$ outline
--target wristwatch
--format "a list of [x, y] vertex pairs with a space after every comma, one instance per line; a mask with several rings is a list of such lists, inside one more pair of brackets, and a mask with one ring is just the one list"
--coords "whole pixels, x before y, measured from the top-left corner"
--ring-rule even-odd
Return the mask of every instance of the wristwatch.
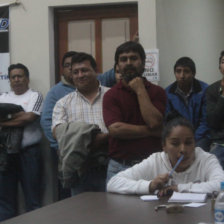
[[8, 114], [7, 117], [8, 120], [12, 119], [12, 114]]

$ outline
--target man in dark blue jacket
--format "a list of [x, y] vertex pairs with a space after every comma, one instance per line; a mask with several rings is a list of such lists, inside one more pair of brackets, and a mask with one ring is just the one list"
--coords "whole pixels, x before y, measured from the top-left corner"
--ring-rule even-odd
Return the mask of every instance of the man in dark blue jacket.
[[205, 91], [208, 85], [200, 80], [195, 79], [196, 69], [195, 64], [191, 58], [187, 57], [182, 57], [177, 60], [174, 66], [174, 73], [177, 80], [166, 88], [166, 92], [168, 100], [166, 110], [166, 114], [172, 114], [175, 116], [179, 115], [186, 118], [194, 125], [195, 131], [196, 145], [202, 148], [206, 151], [209, 151], [210, 147], [210, 142], [208, 134], [209, 129], [208, 128], [206, 118], [206, 112]]

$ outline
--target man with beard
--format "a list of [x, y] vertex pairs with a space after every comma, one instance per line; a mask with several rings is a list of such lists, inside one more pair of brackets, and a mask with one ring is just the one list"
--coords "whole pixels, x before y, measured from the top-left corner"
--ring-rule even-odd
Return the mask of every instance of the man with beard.
[[105, 124], [109, 131], [109, 155], [110, 159], [107, 172], [107, 181], [115, 174], [139, 162], [153, 153], [161, 150], [160, 138], [161, 134], [161, 128], [163, 120], [163, 115], [165, 111], [166, 99], [165, 92], [162, 88], [151, 83], [141, 76], [144, 72], [145, 58], [146, 58], [144, 49], [140, 44], [132, 41], [129, 41], [122, 44], [116, 49], [115, 58], [115, 65], [117, 65], [120, 73], [121, 73], [121, 80], [104, 95], [103, 106], [103, 115]]
[[210, 149], [209, 130], [206, 119], [206, 111], [205, 92], [208, 85], [200, 80], [195, 79], [196, 69], [195, 63], [191, 58], [187, 57], [180, 57], [176, 62], [174, 66], [174, 72], [176, 81], [170, 85], [166, 88], [166, 92], [168, 100], [167, 104], [166, 113], [168, 115], [177, 116], [181, 116], [185, 118], [191, 122], [195, 129], [195, 133], [196, 145], [207, 151]]

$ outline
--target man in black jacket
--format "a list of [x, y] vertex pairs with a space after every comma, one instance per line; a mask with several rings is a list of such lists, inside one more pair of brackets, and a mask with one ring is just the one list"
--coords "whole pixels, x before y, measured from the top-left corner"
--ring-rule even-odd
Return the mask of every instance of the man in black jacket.
[[208, 124], [211, 130], [211, 137], [212, 143], [211, 152], [216, 155], [220, 162], [223, 168], [224, 168], [224, 51], [222, 51], [219, 58], [219, 67], [221, 74], [222, 72], [223, 77], [221, 80], [217, 81], [208, 87], [206, 94], [207, 106], [207, 118]]

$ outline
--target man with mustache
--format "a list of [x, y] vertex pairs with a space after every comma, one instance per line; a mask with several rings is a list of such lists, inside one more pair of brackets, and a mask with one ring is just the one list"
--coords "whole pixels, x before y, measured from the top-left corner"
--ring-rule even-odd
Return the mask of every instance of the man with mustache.
[[196, 145], [200, 147], [206, 151], [210, 151], [209, 129], [207, 125], [206, 116], [206, 111], [205, 92], [208, 86], [207, 84], [199, 80], [195, 79], [196, 69], [195, 63], [191, 58], [187, 57], [180, 57], [176, 62], [174, 66], [174, 72], [176, 81], [170, 85], [166, 88], [166, 92], [168, 100], [167, 104], [166, 113], [168, 115], [177, 116], [181, 116], [185, 118], [191, 122], [195, 129], [195, 133]]
[[11, 91], [4, 93], [0, 96], [0, 103], [7, 104], [14, 104], [22, 107], [23, 111], [11, 114], [10, 113], [8, 119], [4, 120], [1, 113], [0, 116], [0, 127], [4, 133], [5, 128], [23, 128], [22, 140], [17, 142], [18, 146], [12, 144], [14, 139], [12, 139], [9, 145], [7, 144], [4, 146], [5, 142], [1, 142], [1, 146], [6, 147], [7, 153], [7, 166], [5, 170], [0, 172], [0, 221], [17, 216], [17, 189], [19, 181], [21, 184], [25, 199], [26, 211], [30, 211], [39, 208], [41, 204], [41, 172], [40, 165], [41, 167], [40, 154], [40, 143], [42, 136], [39, 120], [42, 109], [43, 98], [41, 93], [30, 89], [29, 84], [30, 80], [29, 75], [29, 71], [27, 67], [20, 63], [16, 64], [11, 64], [8, 69], [9, 81], [10, 81]]
[[115, 65], [117, 65], [120, 73], [121, 73], [121, 80], [104, 95], [103, 104], [103, 115], [105, 124], [109, 131], [109, 155], [110, 159], [107, 172], [107, 181], [115, 174], [139, 162], [153, 153], [161, 150], [160, 138], [163, 115], [165, 111], [166, 99], [165, 92], [162, 88], [151, 83], [141, 76], [144, 72], [145, 58], [145, 52], [142, 46], [138, 43], [131, 41], [129, 41], [122, 44], [116, 49], [115, 58]]
[[[53, 159], [54, 164], [57, 168], [58, 160], [58, 143], [53, 137], [51, 130], [52, 122], [52, 117], [53, 109], [57, 101], [68, 94], [75, 91], [75, 87], [72, 78], [72, 72], [71, 63], [72, 57], [78, 53], [74, 51], [69, 51], [64, 54], [62, 61], [62, 68], [63, 68], [61, 77], [61, 81], [51, 88], [46, 97], [43, 105], [43, 109], [40, 122], [45, 135], [49, 141]], [[100, 81], [101, 85], [110, 87], [114, 85], [116, 81], [114, 71], [113, 69], [97, 76], [97, 79]], [[58, 194], [57, 196], [59, 200], [66, 198], [70, 196], [70, 189], [63, 189], [59, 181], [58, 184]], [[57, 173], [54, 174], [57, 175]]]
[[[70, 167], [69, 170], [73, 170], [69, 174], [73, 173], [70, 184], [72, 195], [76, 195], [83, 192], [90, 191], [105, 191], [105, 186], [107, 162], [108, 134], [108, 131], [105, 126], [102, 113], [102, 102], [104, 94], [109, 88], [101, 85], [97, 78], [97, 67], [95, 59], [91, 55], [81, 52], [72, 57], [71, 62], [72, 80], [76, 90], [58, 100], [53, 110], [52, 119], [52, 125], [53, 135], [58, 142], [59, 146], [59, 151], [60, 157], [64, 157], [65, 153]], [[77, 163], [82, 164], [77, 168]], [[93, 128], [93, 126], [97, 126], [99, 128]], [[63, 173], [67, 172], [64, 168]]]

